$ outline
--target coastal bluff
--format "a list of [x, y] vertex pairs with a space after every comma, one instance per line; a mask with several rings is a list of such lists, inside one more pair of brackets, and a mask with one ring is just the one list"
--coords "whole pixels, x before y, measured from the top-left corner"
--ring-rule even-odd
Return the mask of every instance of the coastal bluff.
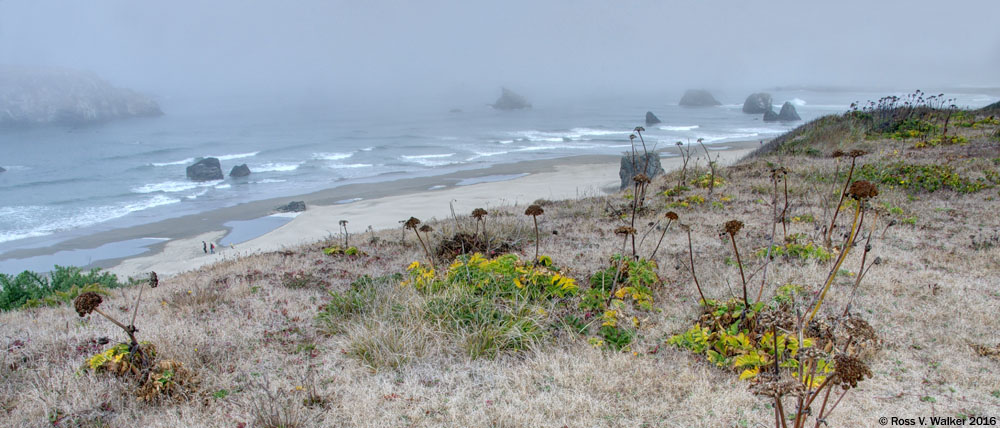
[[82, 125], [132, 117], [146, 117], [163, 115], [159, 105], [149, 97], [131, 90], [115, 87], [92, 72], [45, 67], [0, 66], [0, 127], [59, 125]]

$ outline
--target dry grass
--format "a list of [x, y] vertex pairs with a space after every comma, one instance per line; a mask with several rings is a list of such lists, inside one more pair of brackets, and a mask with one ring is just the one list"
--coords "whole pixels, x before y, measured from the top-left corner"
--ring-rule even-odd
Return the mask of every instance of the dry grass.
[[[100, 337], [122, 339], [114, 326], [95, 318], [81, 319], [68, 306], [0, 313], [0, 426], [137, 426], [160, 427], [195, 426], [483, 426], [506, 427], [539, 426], [686, 427], [773, 426], [773, 410], [732, 373], [712, 366], [700, 357], [664, 344], [667, 337], [687, 329], [700, 312], [688, 268], [686, 235], [673, 228], [656, 255], [663, 284], [655, 291], [655, 311], [647, 314], [631, 352], [618, 353], [592, 348], [583, 337], [558, 329], [527, 351], [474, 360], [460, 345], [474, 338], [459, 337], [417, 313], [423, 295], [387, 282], [374, 288], [366, 306], [343, 311], [341, 318], [317, 323], [315, 316], [330, 300], [328, 291], [346, 292], [358, 277], [399, 273], [424, 254], [413, 236], [394, 229], [376, 233], [359, 246], [368, 256], [327, 256], [321, 249], [337, 242], [322, 242], [289, 252], [250, 256], [168, 278], [144, 295], [136, 335], [157, 345], [160, 355], [183, 363], [201, 378], [198, 396], [184, 401], [155, 404], [138, 403], [120, 380], [80, 370], [85, 358], [104, 347], [95, 343]], [[882, 185], [875, 206], [888, 205], [886, 216], [898, 221], [872, 249], [883, 261], [863, 281], [854, 308], [878, 330], [885, 344], [869, 361], [875, 375], [846, 397], [829, 421], [829, 426], [875, 426], [878, 416], [1000, 415], [1000, 369], [995, 358], [981, 354], [998, 343], [1000, 295], [1000, 247], [975, 248], [968, 237], [1000, 229], [1000, 218], [995, 215], [997, 187], [966, 195], [944, 190], [929, 193]], [[673, 209], [691, 227], [699, 280], [708, 298], [742, 297], [737, 266], [726, 262], [733, 249], [718, 237], [724, 222], [738, 216], [746, 224], [738, 239], [742, 255], [767, 246], [771, 229], [769, 163], [789, 168], [790, 217], [811, 215], [815, 222], [788, 222], [789, 231], [818, 239], [835, 192], [831, 178], [836, 164], [829, 158], [774, 151], [720, 171], [726, 181], [707, 202]], [[563, 273], [583, 283], [622, 246], [612, 231], [623, 222], [611, 212], [622, 204], [621, 194], [547, 203], [539, 222], [542, 252], [564, 267]], [[988, 137], [995, 129], [964, 130], [970, 145], [912, 149], [912, 142], [869, 140], [837, 148], [861, 148], [871, 152], [862, 162], [945, 162], [969, 177], [996, 166], [986, 156], [997, 156], [997, 143]], [[764, 296], [771, 296], [778, 285], [797, 282], [816, 292], [830, 266], [824, 262], [790, 260], [770, 265]], [[522, 242], [521, 258], [533, 256], [534, 228], [521, 207], [503, 207], [489, 213], [490, 232]], [[461, 217], [434, 224], [431, 246], [458, 231], [474, 231], [475, 221]], [[641, 234], [666, 213], [666, 198], [654, 194], [636, 222]], [[826, 308], [842, 308], [854, 277], [847, 275], [835, 279]], [[116, 315], [132, 301], [134, 290], [116, 290], [103, 306]], [[286, 273], [313, 275], [323, 282], [290, 289], [284, 281]], [[856, 274], [861, 252], [851, 252], [843, 268]], [[655, 179], [652, 189], [674, 187], [676, 176]], [[764, 260], [745, 255], [747, 275], [756, 271]], [[657, 241], [649, 237], [637, 248], [640, 255], [649, 255]], [[705, 189], [694, 188], [688, 194], [707, 195]], [[842, 131], [815, 129], [820, 135]]]

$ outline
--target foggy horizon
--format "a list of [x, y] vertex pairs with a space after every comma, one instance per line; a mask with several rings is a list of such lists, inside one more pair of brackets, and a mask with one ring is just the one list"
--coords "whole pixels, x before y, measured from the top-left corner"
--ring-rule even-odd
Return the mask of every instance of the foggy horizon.
[[839, 2], [821, 7], [792, 2], [762, 5], [731, 1], [723, 5], [683, 5], [636, 1], [617, 4], [560, 1], [541, 4], [518, 2], [486, 5], [442, 2], [380, 2], [376, 4], [345, 2], [213, 2], [210, 7], [187, 1], [157, 4], [110, 1], [98, 3], [0, 0], [0, 64], [61, 67], [93, 71], [116, 86], [125, 87], [163, 98], [250, 94], [327, 98], [382, 99], [420, 97], [493, 100], [504, 85], [530, 96], [680, 91], [689, 88], [744, 92], [795, 85], [911, 88], [1000, 85], [1000, 33], [991, 22], [999, 8], [994, 2], [978, 1], [945, 7], [928, 2], [906, 3], [905, 10], [894, 5]]

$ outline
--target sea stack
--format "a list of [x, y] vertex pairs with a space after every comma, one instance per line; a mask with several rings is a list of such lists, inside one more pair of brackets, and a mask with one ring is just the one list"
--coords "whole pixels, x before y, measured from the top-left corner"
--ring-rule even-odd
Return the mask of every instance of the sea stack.
[[742, 112], [750, 114], [760, 114], [772, 109], [772, 98], [770, 94], [766, 93], [754, 93], [747, 97], [742, 108]]
[[780, 120], [778, 114], [773, 111], [773, 109], [769, 109], [764, 113], [763, 117], [763, 121], [768, 122], [772, 122]]
[[186, 168], [186, 174], [188, 179], [195, 181], [206, 181], [221, 180], [225, 178], [222, 171], [220, 162], [217, 158], [209, 157], [210, 158], [205, 158]]
[[680, 106], [696, 107], [717, 106], [722, 104], [717, 100], [706, 90], [687, 90], [684, 94], [679, 102]]
[[657, 124], [661, 123], [661, 120], [650, 111], [647, 111], [645, 117], [645, 124], [648, 126]]
[[524, 97], [506, 88], [502, 88], [502, 94], [492, 106], [494, 109], [503, 110], [508, 110], [527, 109], [532, 107]]
[[797, 113], [796, 109], [792, 103], [786, 101], [782, 106], [778, 115], [778, 121], [798, 121], [802, 119]]
[[251, 174], [250, 170], [246, 164], [241, 164], [243, 165], [234, 166], [229, 174], [231, 178], [245, 177]]

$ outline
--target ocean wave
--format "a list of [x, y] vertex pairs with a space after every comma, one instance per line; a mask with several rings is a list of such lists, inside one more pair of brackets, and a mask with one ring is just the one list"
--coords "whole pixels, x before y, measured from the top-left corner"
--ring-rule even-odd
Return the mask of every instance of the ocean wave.
[[227, 183], [225, 184], [221, 184], [217, 186], [215, 186], [215, 189], [227, 189], [232, 187], [232, 185]]
[[195, 194], [189, 195], [184, 198], [191, 200], [196, 199], [201, 196], [205, 195], [209, 190], [210, 189], [206, 188], [202, 190], [202, 191]]
[[607, 130], [588, 128], [573, 128], [566, 136], [570, 138], [580, 138], [592, 136], [597, 136], [620, 135], [627, 138], [627, 135], [632, 132], [629, 130]]
[[227, 160], [231, 160], [251, 157], [255, 156], [261, 152], [255, 151], [253, 152], [241, 153], [237, 154], [233, 154], [214, 156], [207, 156], [212, 157], [219, 159], [220, 161]]
[[298, 169], [302, 162], [296, 163], [267, 163], [251, 168], [251, 171], [256, 172], [283, 172], [292, 171]]
[[335, 201], [335, 204], [346, 204], [363, 200], [363, 198], [357, 197], [353, 198]]
[[263, 180], [256, 181], [252, 181], [251, 184], [261, 184], [280, 183], [285, 182], [288, 180], [278, 179], [261, 179]]
[[446, 154], [438, 154], [416, 155], [404, 155], [400, 157], [405, 160], [426, 159], [441, 158], [450, 157], [455, 155], [455, 153], [448, 153]]
[[319, 153], [312, 153], [312, 159], [319, 160], [339, 160], [348, 158], [354, 155], [351, 153], [328, 153], [323, 152]]
[[368, 147], [360, 149], [360, 151], [364, 151], [366, 152], [371, 151], [375, 149], [375, 147]]
[[798, 107], [804, 106], [806, 105], [806, 101], [799, 98], [793, 98], [793, 99], [789, 101], [789, 102]]
[[455, 161], [447, 159], [455, 155], [457, 153], [448, 153], [446, 154], [411, 155], [406, 155], [400, 156], [400, 159], [406, 162], [419, 164], [423, 166], [430, 167], [443, 166], [456, 163]]
[[328, 164], [327, 167], [334, 169], [350, 169], [357, 168], [372, 167], [372, 164], [359, 163], [355, 164]]
[[195, 159], [193, 158], [187, 158], [182, 160], [170, 162], [156, 163], [156, 162], [148, 164], [152, 166], [159, 167], [177, 165], [183, 165], [190, 164], [194, 163]]
[[[61, 231], [90, 226], [125, 216], [132, 213], [160, 206], [181, 202], [180, 199], [168, 197], [164, 195], [157, 195], [143, 200], [111, 205], [80, 208], [75, 208], [68, 212], [43, 206], [22, 206], [0, 207], [0, 216], [7, 222], [13, 223], [10, 227], [0, 233], [0, 242], [4, 242], [34, 237], [46, 236]], [[39, 224], [33, 221], [37, 219], [47, 220]]]
[[171, 181], [156, 183], [146, 184], [142, 186], [131, 188], [132, 193], [138, 193], [142, 194], [160, 192], [168, 193], [179, 192], [194, 189], [200, 187], [208, 187], [213, 186], [221, 182], [221, 180], [215, 181], [198, 182], [182, 181]]
[[683, 126], [662, 126], [656, 127], [660, 130], [669, 131], [689, 131], [697, 129], [701, 126], [697, 125], [685, 125]]
[[508, 151], [501, 151], [497, 152], [475, 152], [475, 155], [470, 157], [465, 160], [467, 161], [471, 161], [479, 158], [496, 156], [501, 155], [508, 154]]
[[779, 128], [738, 128], [734, 130], [739, 133], [751, 133], [756, 135], [763, 134], [778, 134], [783, 133], [787, 131], [787, 129]]
[[701, 136], [701, 137], [705, 143], [710, 143], [718, 141], [733, 140], [744, 139], [749, 138], [756, 137], [760, 135], [759, 133], [734, 133], [730, 134], [715, 134], [705, 135]]

